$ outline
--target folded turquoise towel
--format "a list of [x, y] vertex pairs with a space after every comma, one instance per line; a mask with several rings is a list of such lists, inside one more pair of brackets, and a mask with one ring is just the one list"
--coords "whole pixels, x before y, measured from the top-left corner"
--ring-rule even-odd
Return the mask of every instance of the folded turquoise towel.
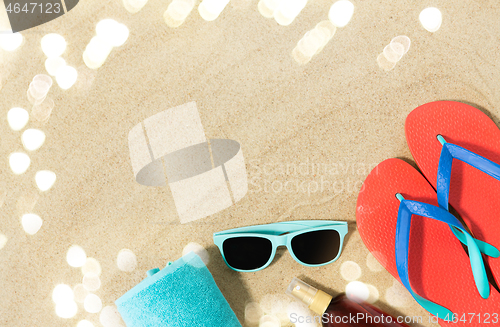
[[126, 293], [115, 302], [122, 317], [128, 327], [185, 327], [190, 326], [219, 327], [241, 327], [241, 325], [217, 286], [211, 274], [199, 256], [191, 252], [174, 262], [170, 264], [162, 270], [156, 269], [148, 271], [148, 277]]

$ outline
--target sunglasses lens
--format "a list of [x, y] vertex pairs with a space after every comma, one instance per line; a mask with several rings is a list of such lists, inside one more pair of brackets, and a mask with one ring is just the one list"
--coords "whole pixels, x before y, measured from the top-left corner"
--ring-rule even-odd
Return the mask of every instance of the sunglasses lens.
[[340, 250], [340, 242], [341, 244], [340, 234], [335, 230], [320, 230], [318, 231], [312, 231], [297, 235], [291, 241], [291, 246], [294, 254], [301, 262], [312, 265], [324, 264], [336, 258]]
[[259, 237], [237, 237], [233, 238], [227, 239], [223, 242], [223, 250], [225, 259], [228, 265], [236, 269], [243, 270], [252, 270], [260, 268], [266, 264], [271, 256], [272, 250], [272, 244], [270, 240]]

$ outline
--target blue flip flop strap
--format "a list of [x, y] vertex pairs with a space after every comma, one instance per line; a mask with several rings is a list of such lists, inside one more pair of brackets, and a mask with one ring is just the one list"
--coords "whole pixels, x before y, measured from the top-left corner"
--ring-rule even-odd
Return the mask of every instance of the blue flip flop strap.
[[[449, 197], [452, 163], [453, 159], [457, 159], [466, 163], [500, 181], [500, 165], [461, 147], [451, 143], [447, 143], [442, 136], [438, 136], [438, 139], [443, 145], [439, 161], [437, 180], [437, 195], [439, 206], [447, 210], [449, 207]], [[492, 257], [500, 257], [500, 252], [496, 248], [475, 238], [475, 241], [482, 252]], [[451, 228], [455, 236], [465, 245], [465, 239], [461, 233], [455, 229]]]
[[497, 164], [483, 157], [452, 143], [447, 143], [441, 136], [441, 142], [445, 142], [443, 145], [439, 161], [437, 180], [437, 186], [438, 202], [440, 206], [447, 210], [448, 210], [448, 205], [449, 195], [452, 164], [453, 159], [457, 159], [462, 161], [485, 173], [498, 180], [500, 180], [500, 165]]
[[428, 204], [409, 200], [402, 200], [399, 208], [396, 232], [395, 253], [397, 270], [402, 283], [421, 306], [428, 311], [441, 319], [448, 321], [453, 320], [453, 313], [448, 309], [417, 294], [412, 290], [409, 279], [408, 267], [410, 231], [412, 215], [416, 215], [433, 219], [443, 222], [455, 228], [461, 232], [467, 246], [472, 270], [477, 289], [482, 297], [485, 298], [489, 297], [490, 290], [481, 254], [477, 244], [470, 234], [466, 231], [458, 220], [451, 214], [442, 208]]

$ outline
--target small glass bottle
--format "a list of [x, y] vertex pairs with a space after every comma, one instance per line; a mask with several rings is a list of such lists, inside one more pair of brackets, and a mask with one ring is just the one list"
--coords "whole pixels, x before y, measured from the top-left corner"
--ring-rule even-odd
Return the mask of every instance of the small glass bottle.
[[311, 310], [320, 316], [315, 318], [314, 321], [319, 322], [325, 327], [403, 327], [408, 327], [408, 325], [397, 321], [399, 320], [368, 303], [363, 303], [350, 300], [343, 292], [334, 298], [328, 294], [311, 286], [296, 278], [294, 278], [288, 288], [286, 293], [308, 305]]

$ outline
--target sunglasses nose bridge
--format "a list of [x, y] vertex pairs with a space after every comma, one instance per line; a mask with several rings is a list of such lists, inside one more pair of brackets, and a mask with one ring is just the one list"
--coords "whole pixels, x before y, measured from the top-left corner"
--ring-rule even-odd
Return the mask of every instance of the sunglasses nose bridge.
[[287, 244], [287, 239], [286, 235], [282, 235], [284, 236], [279, 236], [274, 239], [274, 243], [276, 247], [282, 246], [286, 246]]

